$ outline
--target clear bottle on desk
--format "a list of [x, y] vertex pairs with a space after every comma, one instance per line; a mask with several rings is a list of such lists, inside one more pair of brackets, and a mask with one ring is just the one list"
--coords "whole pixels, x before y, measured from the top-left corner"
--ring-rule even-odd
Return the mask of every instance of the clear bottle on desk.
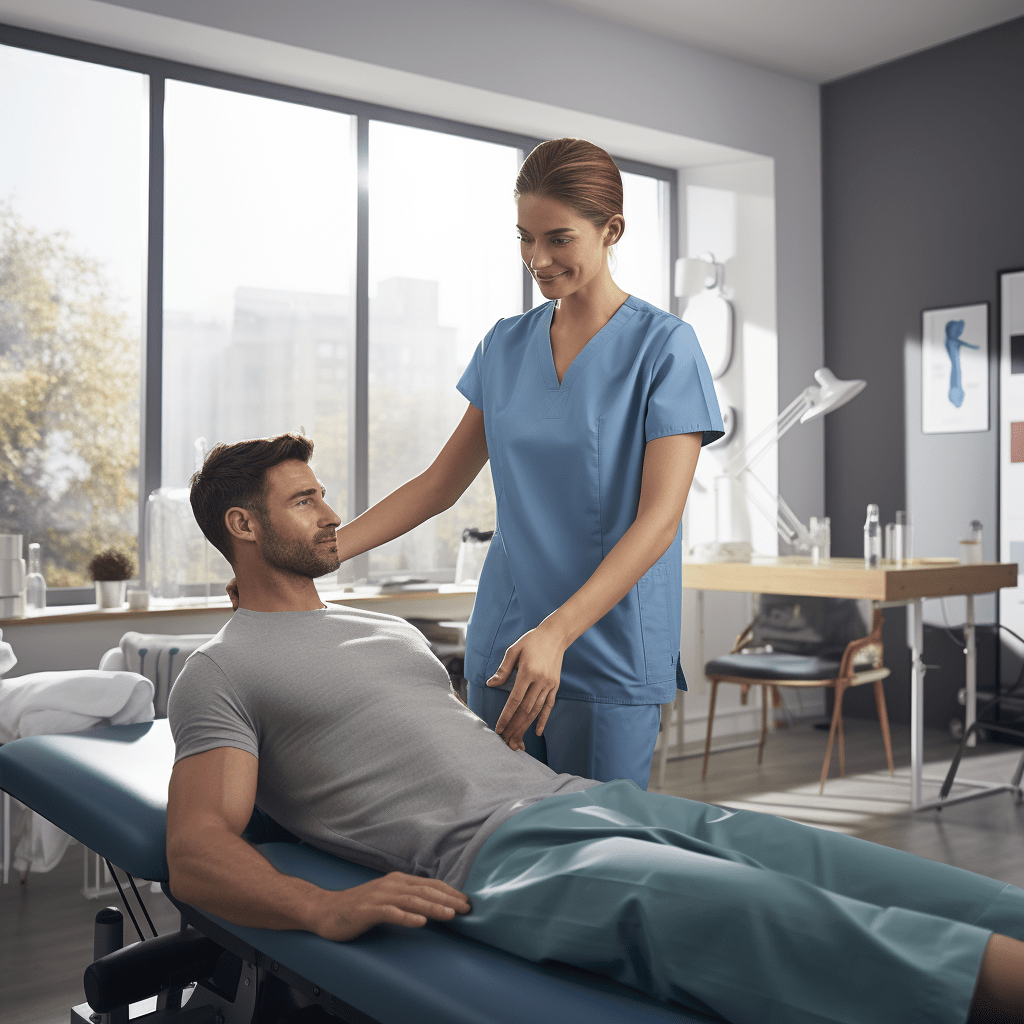
[[868, 504], [866, 519], [864, 526], [864, 558], [865, 568], [873, 569], [878, 568], [882, 554], [882, 536], [879, 518], [879, 510], [877, 504]]
[[895, 513], [893, 552], [893, 560], [901, 564], [913, 560], [913, 537], [911, 521], [907, 511], [903, 510]]
[[25, 581], [26, 607], [27, 612], [42, 611], [46, 606], [46, 582], [41, 573], [41, 556], [39, 543], [30, 543], [28, 549], [29, 553], [28, 564], [29, 571]]

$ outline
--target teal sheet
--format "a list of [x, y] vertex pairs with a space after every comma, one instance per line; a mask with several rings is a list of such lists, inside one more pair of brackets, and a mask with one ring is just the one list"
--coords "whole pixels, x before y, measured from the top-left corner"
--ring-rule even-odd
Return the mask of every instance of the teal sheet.
[[466, 885], [473, 912], [449, 925], [457, 931], [537, 962], [553, 960], [577, 965], [698, 1011], [717, 1013], [733, 1024], [853, 1024], [964, 1024], [984, 949], [992, 930], [1024, 940], [1024, 890], [965, 871], [841, 834], [750, 811], [738, 811], [642, 791], [631, 781], [617, 781], [579, 793], [549, 798], [524, 809], [500, 826], [478, 854]]

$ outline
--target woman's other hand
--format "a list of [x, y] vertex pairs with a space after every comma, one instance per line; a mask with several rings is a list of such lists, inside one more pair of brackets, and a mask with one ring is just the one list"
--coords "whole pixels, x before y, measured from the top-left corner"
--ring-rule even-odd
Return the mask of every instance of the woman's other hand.
[[231, 604], [233, 610], [237, 610], [239, 606], [239, 595], [237, 581], [233, 576], [226, 586], [225, 590], [230, 600]]
[[538, 627], [526, 633], [510, 647], [496, 672], [487, 682], [488, 686], [501, 686], [516, 670], [516, 681], [495, 727], [496, 732], [513, 750], [525, 750], [523, 737], [527, 729], [536, 720], [535, 732], [541, 735], [554, 705], [560, 682], [561, 667], [565, 646], [552, 626], [543, 622]]

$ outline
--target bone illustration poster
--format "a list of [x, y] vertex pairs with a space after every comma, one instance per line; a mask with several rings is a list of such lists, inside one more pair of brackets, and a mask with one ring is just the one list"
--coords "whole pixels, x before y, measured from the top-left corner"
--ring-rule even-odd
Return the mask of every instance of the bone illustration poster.
[[988, 303], [924, 311], [922, 319], [922, 433], [939, 433], [985, 431], [989, 430]]

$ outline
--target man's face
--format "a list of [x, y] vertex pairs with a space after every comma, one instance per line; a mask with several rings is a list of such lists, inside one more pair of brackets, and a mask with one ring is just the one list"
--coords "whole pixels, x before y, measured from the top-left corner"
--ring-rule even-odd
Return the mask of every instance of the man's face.
[[258, 548], [265, 561], [280, 570], [313, 579], [337, 570], [340, 564], [335, 533], [342, 521], [324, 500], [324, 489], [309, 466], [299, 460], [287, 460], [267, 470], [266, 518], [260, 517], [261, 535]]

